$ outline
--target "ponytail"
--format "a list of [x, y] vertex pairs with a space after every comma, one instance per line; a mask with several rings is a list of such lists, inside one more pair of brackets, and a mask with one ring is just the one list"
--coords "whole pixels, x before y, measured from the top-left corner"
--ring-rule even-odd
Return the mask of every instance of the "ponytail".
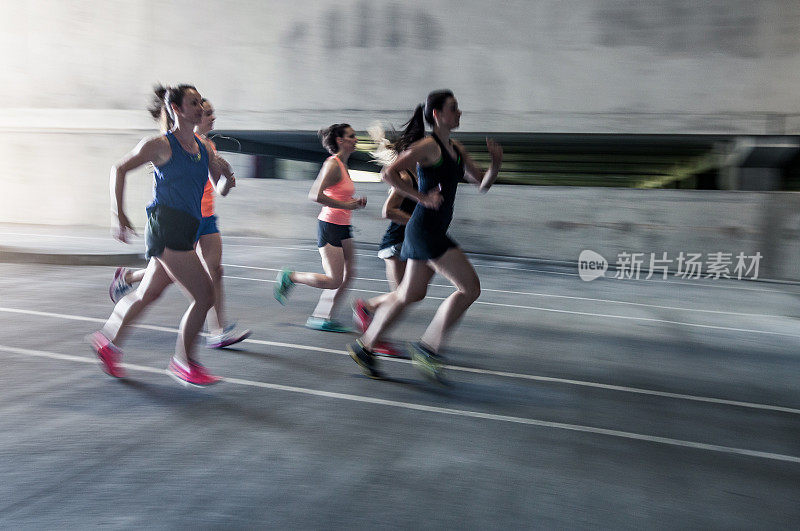
[[158, 84], [154, 86], [151, 102], [147, 109], [151, 115], [157, 122], [161, 131], [165, 133], [171, 129], [175, 123], [176, 119], [171, 104], [174, 103], [178, 106], [181, 106], [184, 95], [189, 90], [197, 90], [194, 86], [186, 84], [181, 84], [175, 87]]
[[394, 151], [398, 154], [405, 150], [413, 143], [425, 137], [425, 131], [423, 111], [423, 105], [418, 105], [415, 109], [411, 119], [403, 125], [404, 129], [397, 141], [394, 144]]
[[[396, 160], [397, 156], [395, 145], [387, 138], [387, 134], [380, 123], [376, 122], [367, 129], [368, 134], [375, 144], [375, 150], [370, 153], [374, 163], [380, 166], [385, 167], [391, 164]], [[397, 137], [397, 134], [392, 134], [392, 137]]]
[[348, 124], [344, 123], [338, 123], [319, 130], [318, 135], [323, 146], [332, 155], [337, 153], [339, 149], [336, 139], [344, 136], [346, 129], [352, 127]]
[[442, 110], [448, 98], [455, 97], [452, 91], [445, 89], [434, 91], [428, 94], [425, 104], [421, 104], [416, 107], [411, 119], [403, 125], [405, 128], [399, 139], [394, 143], [394, 150], [398, 154], [408, 148], [412, 143], [422, 139], [425, 135], [425, 122], [432, 126], [435, 124], [433, 114], [433, 110]]

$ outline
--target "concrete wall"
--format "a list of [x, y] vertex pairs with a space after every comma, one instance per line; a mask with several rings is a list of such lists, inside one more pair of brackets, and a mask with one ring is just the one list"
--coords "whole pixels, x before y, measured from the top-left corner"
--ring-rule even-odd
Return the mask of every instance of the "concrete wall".
[[[497, 186], [483, 196], [472, 186], [462, 185], [459, 190], [451, 235], [468, 251], [522, 257], [575, 262], [582, 250], [589, 249], [602, 254], [613, 266], [620, 252], [643, 253], [648, 261], [652, 252], [659, 258], [664, 251], [674, 260], [682, 252], [704, 254], [722, 252], [751, 256], [758, 252], [762, 255], [759, 278], [800, 280], [800, 194], [772, 192], [739, 192], [540, 187]], [[318, 206], [306, 198], [310, 183], [260, 180], [244, 180], [238, 189], [217, 202], [223, 235], [256, 235], [297, 240], [315, 240]], [[380, 218], [381, 207], [386, 195], [386, 185], [358, 183], [357, 192], [368, 197], [368, 207], [352, 216], [356, 241], [377, 244], [388, 223]]]
[[[0, 70], [4, 76], [0, 88], [0, 222], [109, 225], [108, 169], [142, 137], [155, 131], [144, 109], [152, 82], [193, 82], [217, 105], [219, 129], [315, 129], [345, 119], [361, 130], [377, 118], [398, 125], [431, 88], [451, 87], [464, 110], [463, 130], [569, 132], [799, 134], [796, 89], [800, 82], [800, 6], [796, 0], [653, 0], [511, 0], [492, 2], [471, 0], [339, 1], [330, 0], [172, 1], [143, 0], [134, 2], [22, 0], [0, 4]], [[589, 190], [570, 193], [544, 190], [535, 194], [562, 193], [571, 215], [560, 209], [542, 217], [529, 249], [511, 254], [571, 258], [557, 240], [568, 236], [579, 242], [595, 234], [574, 223], [599, 223], [599, 237], [613, 245], [621, 236], [642, 238], [631, 243], [654, 244], [644, 232], [620, 228], [606, 210], [574, 198], [605, 198], [609, 205], [628, 205], [633, 226], [671, 222], [669, 201], [644, 211], [632, 191]], [[131, 214], [140, 227], [151, 184], [145, 169], [130, 176], [127, 195]], [[541, 201], [521, 202], [515, 188], [502, 209], [507, 222], [544, 208]], [[744, 216], [752, 210], [721, 200], [715, 219]], [[484, 238], [474, 244], [489, 251], [496, 242]], [[753, 205], [751, 223], [764, 213]], [[761, 225], [742, 224], [745, 235]], [[473, 208], [485, 209], [495, 198]], [[565, 226], [547, 226], [561, 219]]]
[[619, 132], [642, 133], [740, 132], [744, 134], [800, 133], [795, 87], [800, 83], [800, 4], [795, 0], [650, 0], [506, 0], [502, 2], [463, 0], [352, 1], [318, 0], [140, 1], [134, 2], [21, 0], [0, 5], [0, 69], [4, 74], [0, 90], [0, 126], [13, 118], [13, 109], [25, 109], [53, 122], [52, 108], [88, 111], [141, 110], [153, 82], [193, 82], [218, 105], [220, 128], [311, 129], [345, 118], [361, 129], [376, 118], [400, 123], [431, 88], [451, 87], [465, 110], [463, 130]]

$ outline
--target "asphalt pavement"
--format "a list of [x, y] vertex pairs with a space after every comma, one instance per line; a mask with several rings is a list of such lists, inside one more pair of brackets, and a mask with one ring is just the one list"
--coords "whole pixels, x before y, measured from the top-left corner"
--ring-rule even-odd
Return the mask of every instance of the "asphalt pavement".
[[[433, 528], [796, 529], [800, 523], [800, 353], [800, 285], [785, 283], [704, 279], [580, 279], [573, 267], [497, 257], [472, 257], [484, 291], [447, 342], [448, 386], [430, 384], [405, 360], [381, 360], [385, 381], [366, 379], [343, 349], [356, 335], [312, 331], [303, 326], [320, 292], [298, 285], [284, 308], [271, 297], [275, 274], [282, 267], [322, 272], [314, 242], [224, 236], [225, 300], [229, 315], [254, 332], [249, 340], [226, 350], [199, 349], [200, 360], [225, 381], [203, 391], [182, 388], [164, 374], [187, 301], [174, 286], [147, 311], [122, 345], [128, 378], [116, 381], [103, 373], [83, 337], [100, 327], [113, 308], [106, 291], [117, 263], [140, 264], [141, 242], [121, 247], [99, 228], [0, 226], [0, 474], [0, 527], [7, 528]], [[424, 301], [410, 308], [390, 334], [398, 342], [417, 339], [452, 286], [436, 275]], [[351, 297], [367, 297], [387, 291], [382, 264], [371, 247], [362, 245]], [[349, 308], [342, 307], [339, 317], [349, 321]]]

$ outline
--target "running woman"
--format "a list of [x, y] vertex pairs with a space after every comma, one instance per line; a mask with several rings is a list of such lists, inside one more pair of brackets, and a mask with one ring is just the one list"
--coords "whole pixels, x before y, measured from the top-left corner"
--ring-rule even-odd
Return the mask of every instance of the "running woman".
[[[405, 227], [416, 205], [414, 200], [401, 194], [395, 188], [391, 188], [382, 209], [382, 217], [391, 221], [379, 244], [378, 257], [384, 260], [387, 280], [390, 286], [390, 292], [397, 290], [405, 271], [406, 261], [400, 258], [400, 254], [404, 237]], [[384, 302], [390, 293], [386, 293], [367, 300], [359, 299], [354, 300], [353, 305], [354, 320], [360, 333], [364, 333], [368, 327], [378, 306]], [[397, 154], [389, 140], [385, 138], [383, 130], [377, 127], [369, 132], [379, 146], [372, 155], [376, 162], [385, 167], [395, 161]], [[379, 342], [374, 347], [373, 352], [378, 355], [393, 357], [404, 357], [403, 353], [388, 342]], [[404, 171], [400, 174], [402, 179], [416, 190], [418, 189], [416, 178], [410, 172]]]
[[112, 211], [117, 219], [116, 238], [125, 243], [135, 230], [124, 212], [124, 189], [127, 172], [151, 162], [154, 167], [154, 200], [147, 206], [146, 244], [147, 270], [136, 292], [118, 302], [103, 328], [91, 335], [91, 343], [107, 373], [116, 378], [126, 375], [120, 364], [123, 352], [117, 346], [132, 323], [147, 306], [159, 297], [165, 288], [174, 281], [181, 286], [190, 299], [190, 304], [181, 321], [175, 353], [168, 366], [168, 374], [185, 385], [208, 386], [221, 380], [207, 371], [197, 360], [194, 353], [195, 340], [214, 301], [214, 288], [210, 277], [193, 247], [201, 219], [201, 199], [210, 168], [213, 180], [219, 179], [221, 163], [207, 144], [195, 135], [194, 127], [200, 123], [203, 113], [201, 96], [192, 85], [179, 85], [175, 87], [156, 87], [152, 113], [160, 115], [163, 134], [144, 139], [112, 168], [110, 178], [112, 197]]
[[284, 305], [291, 288], [297, 283], [306, 285], [324, 290], [314, 311], [307, 321], [306, 326], [313, 329], [334, 332], [347, 332], [351, 330], [332, 318], [337, 307], [355, 273], [355, 255], [352, 239], [351, 212], [366, 207], [367, 197], [354, 198], [355, 188], [347, 168], [348, 157], [355, 151], [357, 140], [355, 132], [349, 124], [335, 124], [318, 132], [323, 146], [332, 154], [325, 162], [309, 193], [309, 199], [324, 205], [318, 217], [318, 246], [325, 274], [293, 271], [285, 268], [278, 274], [273, 296]]
[[[218, 156], [225, 179], [218, 179], [215, 186], [213, 179], [209, 178], [206, 183], [201, 202], [202, 217], [196, 240], [196, 249], [214, 284], [215, 299], [214, 305], [207, 314], [207, 323], [210, 336], [206, 341], [206, 346], [210, 348], [223, 348], [237, 343], [247, 338], [252, 333], [248, 330], [237, 331], [235, 322], [226, 325], [223, 312], [222, 257], [222, 243], [214, 209], [214, 193], [225, 196], [231, 188], [235, 186], [235, 178], [231, 169], [225, 160]], [[108, 292], [113, 302], [117, 302], [133, 289], [133, 284], [140, 282], [144, 276], [146, 269], [133, 271], [123, 267], [117, 269]], [[216, 154], [216, 145], [206, 136], [213, 128], [215, 120], [214, 106], [203, 97], [203, 118], [195, 129], [195, 133]]]
[[[406, 268], [406, 260], [401, 258], [401, 250], [404, 239], [405, 228], [417, 204], [413, 199], [403, 196], [396, 188], [392, 188], [382, 208], [382, 216], [391, 221], [382, 238], [377, 255], [385, 261], [386, 276], [391, 291], [396, 290], [400, 284]], [[386, 293], [367, 300], [357, 299], [353, 302], [354, 317], [359, 328], [362, 333], [366, 330], [376, 309], [390, 295]], [[408, 171], [402, 171], [400, 177], [407, 185], [417, 191], [417, 181]]]
[[[455, 96], [448, 89], [429, 93], [425, 105], [418, 105], [395, 147], [398, 154], [398, 159], [383, 171], [384, 180], [402, 194], [418, 201], [406, 227], [401, 257], [408, 261], [405, 273], [399, 287], [379, 306], [369, 327], [357, 341], [346, 346], [350, 355], [368, 376], [380, 377], [373, 350], [384, 331], [409, 304], [422, 300], [426, 295], [428, 283], [436, 272], [450, 281], [457, 289], [439, 307], [432, 321], [418, 342], [410, 343], [409, 349], [414, 365], [427, 377], [441, 382], [444, 361], [440, 353], [446, 335], [480, 294], [480, 282], [474, 269], [464, 253], [446, 233], [452, 219], [457, 184], [463, 178], [486, 192], [495, 181], [501, 166], [503, 152], [499, 144], [487, 138], [487, 147], [492, 161], [486, 173], [475, 163], [461, 144], [450, 139], [450, 132], [459, 126], [461, 113]], [[419, 190], [415, 190], [400, 177], [401, 172], [417, 169]], [[432, 135], [425, 137], [425, 121], [433, 127]]]

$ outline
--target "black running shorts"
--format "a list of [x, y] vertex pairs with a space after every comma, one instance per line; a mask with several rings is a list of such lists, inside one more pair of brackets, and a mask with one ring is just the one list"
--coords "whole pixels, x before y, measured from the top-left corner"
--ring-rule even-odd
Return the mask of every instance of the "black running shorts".
[[178, 251], [193, 251], [199, 226], [199, 220], [187, 213], [164, 205], [154, 205], [148, 212], [148, 219], [145, 232], [146, 250], [146, 258], [158, 257], [162, 254], [165, 248]]
[[318, 221], [318, 248], [324, 247], [327, 244], [337, 247], [342, 247], [342, 240], [349, 239], [353, 237], [351, 225], [339, 225], [319, 220]]

